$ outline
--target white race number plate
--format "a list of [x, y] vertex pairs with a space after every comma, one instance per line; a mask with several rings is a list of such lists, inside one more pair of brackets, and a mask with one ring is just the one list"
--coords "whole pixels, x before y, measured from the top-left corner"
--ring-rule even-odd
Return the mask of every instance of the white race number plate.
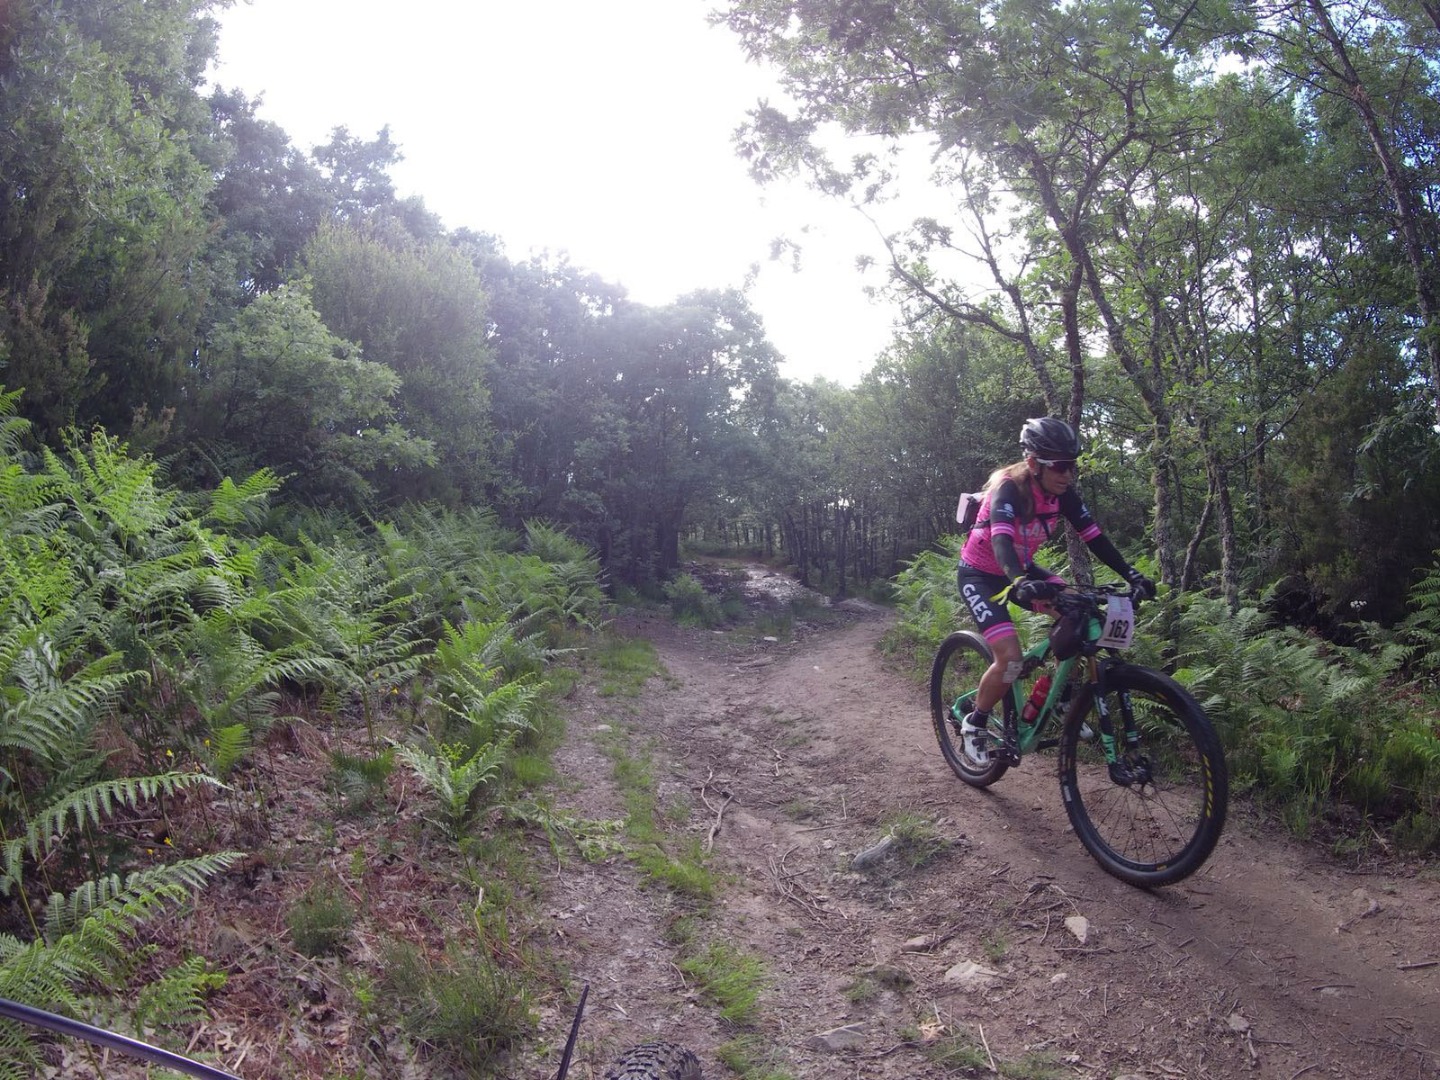
[[1128, 597], [1112, 596], [1108, 600], [1103, 633], [1097, 643], [1102, 646], [1117, 649], [1125, 649], [1130, 646], [1134, 631], [1134, 611], [1132, 601]]

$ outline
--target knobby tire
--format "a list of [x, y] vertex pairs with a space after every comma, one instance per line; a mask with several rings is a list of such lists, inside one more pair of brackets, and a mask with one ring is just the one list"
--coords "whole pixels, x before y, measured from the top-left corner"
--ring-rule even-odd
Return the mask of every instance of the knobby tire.
[[702, 1080], [701, 1066], [694, 1053], [673, 1043], [663, 1042], [652, 1042], [630, 1048], [610, 1065], [604, 1073], [604, 1080]]
[[1078, 696], [1065, 720], [1061, 741], [1060, 780], [1065, 808], [1080, 842], [1109, 874], [1140, 887], [1164, 886], [1183, 879], [1200, 868], [1216, 846], [1224, 825], [1228, 800], [1228, 777], [1219, 738], [1200, 706], [1186, 690], [1161, 672], [1121, 663], [1108, 670], [1106, 691], [1117, 739], [1122, 735], [1121, 692], [1128, 690], [1142, 742], [1139, 753], [1145, 755], [1149, 775], [1147, 783], [1118, 784], [1109, 774], [1100, 737], [1093, 688], [1087, 686]]

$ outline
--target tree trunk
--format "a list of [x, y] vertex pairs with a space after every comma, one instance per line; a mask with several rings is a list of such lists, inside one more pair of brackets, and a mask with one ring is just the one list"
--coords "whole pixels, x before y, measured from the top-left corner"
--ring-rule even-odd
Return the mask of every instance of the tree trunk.
[[1181, 592], [1189, 591], [1194, 588], [1198, 574], [1198, 557], [1200, 547], [1208, 530], [1214, 507], [1213, 476], [1211, 486], [1200, 517], [1187, 548], [1182, 572], [1178, 582], [1178, 587]]

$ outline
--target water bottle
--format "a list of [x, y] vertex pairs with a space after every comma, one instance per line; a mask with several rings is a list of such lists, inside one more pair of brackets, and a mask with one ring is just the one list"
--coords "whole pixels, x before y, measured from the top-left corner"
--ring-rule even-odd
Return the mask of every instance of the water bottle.
[[1022, 712], [1022, 720], [1027, 724], [1033, 724], [1044, 704], [1050, 689], [1052, 678], [1048, 673], [1043, 675], [1035, 682], [1029, 698]]

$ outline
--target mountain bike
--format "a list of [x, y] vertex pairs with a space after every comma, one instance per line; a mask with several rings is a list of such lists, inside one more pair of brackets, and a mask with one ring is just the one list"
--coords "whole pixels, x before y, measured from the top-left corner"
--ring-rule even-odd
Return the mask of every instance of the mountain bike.
[[1201, 706], [1180, 684], [1161, 672], [1126, 662], [1119, 654], [1133, 643], [1136, 598], [1126, 586], [1065, 587], [1052, 602], [1059, 616], [1049, 634], [1023, 653], [1019, 675], [1002, 699], [1002, 715], [991, 718], [989, 761], [976, 761], [966, 751], [960, 736], [961, 721], [972, 709], [978, 683], [994, 657], [983, 637], [969, 630], [950, 633], [934, 658], [930, 685], [932, 720], [942, 754], [954, 773], [968, 785], [983, 789], [999, 781], [1025, 755], [1057, 746], [1061, 798], [1078, 839], [1108, 873], [1142, 888], [1171, 884], [1195, 872], [1211, 854], [1223, 830], [1228, 800], [1227, 770], [1219, 738]]

